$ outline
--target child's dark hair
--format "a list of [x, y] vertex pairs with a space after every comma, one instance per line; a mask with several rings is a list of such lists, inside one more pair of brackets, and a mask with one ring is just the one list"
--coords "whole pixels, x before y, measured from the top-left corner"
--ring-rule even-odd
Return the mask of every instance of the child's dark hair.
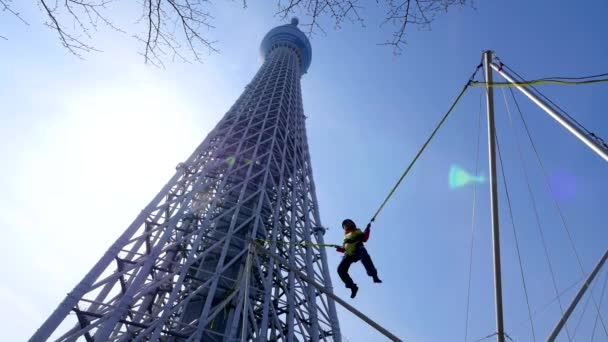
[[345, 227], [345, 226], [347, 227], [356, 228], [356, 224], [350, 219], [346, 219], [342, 222], [342, 226]]

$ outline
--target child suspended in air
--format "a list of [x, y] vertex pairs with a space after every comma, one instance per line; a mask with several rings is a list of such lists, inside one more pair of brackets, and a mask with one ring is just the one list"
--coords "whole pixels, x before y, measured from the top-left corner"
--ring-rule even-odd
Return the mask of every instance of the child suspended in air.
[[368, 275], [373, 278], [374, 284], [383, 282], [378, 278], [376, 269], [367, 251], [364, 246], [364, 242], [368, 240], [370, 235], [371, 223], [367, 225], [365, 231], [361, 231], [352, 220], [347, 219], [342, 222], [342, 226], [344, 230], [344, 238], [342, 247], [337, 247], [336, 250], [344, 254], [343, 258], [338, 267], [338, 273], [347, 288], [351, 289], [351, 298], [355, 298], [358, 290], [358, 286], [353, 281], [348, 272], [350, 265], [360, 260], [365, 268]]

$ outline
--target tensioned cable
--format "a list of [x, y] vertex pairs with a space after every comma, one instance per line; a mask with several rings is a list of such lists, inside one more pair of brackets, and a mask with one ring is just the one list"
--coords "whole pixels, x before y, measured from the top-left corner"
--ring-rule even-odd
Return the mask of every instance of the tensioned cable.
[[478, 71], [482, 66], [482, 64], [479, 64], [452, 104], [434, 129], [429, 137], [425, 142], [417, 153], [414, 158], [406, 168], [398, 180], [375, 213], [374, 214], [369, 222], [374, 222], [379, 213], [381, 212], [386, 204], [392, 196], [410, 170], [417, 161], [426, 148], [448, 117], [452, 112], [456, 105], [462, 97], [473, 81]]
[[[536, 341], [536, 336], [532, 316], [529, 298], [528, 291], [525, 278], [525, 274], [520, 249], [518, 236], [515, 228], [515, 224], [512, 206], [508, 189], [504, 167], [501, 150], [500, 148], [498, 134], [495, 135], [502, 176], [508, 207], [515, 244], [522, 284], [523, 286], [530, 324], [532, 333], [533, 341]], [[506, 95], [503, 90], [503, 97], [508, 111], [508, 104], [506, 99]]]
[[[589, 134], [591, 133], [590, 131], [574, 118], [568, 114], [565, 110], [555, 103], [536, 88], [533, 86], [529, 87], [536, 93], [551, 104], [570, 119], [577, 125], [582, 129]], [[508, 70], [518, 77], [518, 78], [523, 79], [523, 77], [517, 73], [517, 72], [506, 65], [499, 60], [500, 65]]]
[[[533, 92], [540, 96], [549, 103], [557, 109], [564, 115], [567, 117], [580, 128], [600, 143], [606, 148], [608, 149], [608, 145], [603, 139], [592, 132], [584, 126], [562, 108], [541, 92], [536, 88], [534, 86], [530, 86]], [[500, 66], [505, 68], [511, 72], [515, 75], [520, 79], [524, 78], [508, 66], [501, 62], [499, 58], [495, 56], [496, 60], [500, 63]], [[590, 78], [595, 77], [593, 76], [582, 77], [584, 78]], [[603, 76], [608, 74], [601, 74], [596, 76]], [[561, 77], [565, 80], [566, 78]]]
[[[519, 137], [515, 129], [509, 108], [507, 105], [507, 112], [512, 130], [515, 138], [520, 161], [525, 178], [529, 195], [532, 203], [532, 207], [535, 215], [535, 218], [540, 235], [545, 257], [550, 273], [555, 294], [558, 298], [559, 307], [562, 315], [564, 314], [563, 306], [559, 297], [559, 293], [555, 276], [549, 255], [546, 241], [542, 227], [538, 210], [533, 194], [524, 158]], [[568, 338], [568, 340], [571, 341], [570, 333], [566, 324], [565, 328]]]
[[[608, 283], [608, 271], [604, 272], [606, 273], [605, 279], [600, 298], [600, 307], [601, 305], [605, 294], [606, 286]], [[594, 321], [594, 325], [592, 335], [591, 342], [593, 342], [595, 335], [595, 333], [599, 316], [600, 315], [596, 315], [596, 317]]]
[[[506, 175], [503, 162], [498, 140], [498, 135], [496, 135], [496, 142], [500, 161], [501, 165], [501, 169], [509, 211], [511, 222], [512, 229], [516, 245], [516, 249], [520, 271], [521, 278], [525, 296], [528, 312], [528, 316], [530, 321], [533, 340], [536, 341], [535, 331], [532, 316], [528, 293], [525, 278], [525, 274], [523, 266], [523, 262], [521, 256], [518, 236], [515, 228], [515, 224], [510, 197], [506, 180]], [[503, 97], [507, 111], [510, 113], [510, 108], [504, 90], [503, 91]]]
[[[563, 296], [569, 291], [582, 282], [583, 282], [584, 278], [582, 278], [574, 282], [560, 292], [559, 296], [554, 297], [548, 301], [539, 308], [535, 310], [531, 313], [533, 318], [545, 312], [553, 303], [557, 301], [558, 298]], [[518, 328], [525, 323], [529, 322], [529, 318], [524, 320], [520, 321], [516, 324], [514, 326]]]
[[[486, 340], [494, 336], [498, 335], [498, 333], [496, 332], [482, 338], [472, 341], [473, 342], [478, 342]], [[504, 333], [505, 337], [509, 340], [513, 342], [515, 341], [506, 333]]]
[[473, 342], [478, 342], [483, 341], [497, 335], [496, 331], [495, 333], [493, 333], [482, 338], [480, 338], [476, 340], [472, 341]]
[[568, 81], [556, 79], [539, 79], [527, 81], [515, 82], [494, 82], [491, 84], [481, 81], [473, 81], [471, 85], [475, 87], [486, 87], [501, 88], [503, 87], [510, 88], [522, 86], [529, 86], [549, 84], [560, 85], [580, 85], [598, 83], [608, 83], [608, 78], [606, 79], [585, 80], [579, 81]]
[[571, 80], [576, 80], [593, 79], [608, 76], [608, 73], [601, 73], [603, 74], [589, 75], [590, 76], [571, 77], [560, 76], [552, 77], [545, 77], [541, 79], [552, 79]]
[[[511, 94], [525, 128], [526, 133], [541, 169], [547, 189], [549, 190], [550, 196], [558, 212], [563, 227], [566, 232], [568, 238], [572, 249], [574, 253], [580, 270], [582, 275], [586, 276], [581, 260], [570, 231], [566, 222], [565, 217], [557, 200], [553, 188], [548, 180], [548, 174], [541, 159], [540, 154], [533, 139], [526, 121], [519, 105], [515, 97], [514, 93], [511, 88]], [[593, 294], [593, 291], [590, 291], [591, 298], [600, 316], [600, 321], [607, 336], [608, 336], [608, 331], [606, 328], [602, 314]]]
[[[578, 319], [574, 329], [572, 333], [572, 338], [575, 339], [576, 335], [581, 324], [590, 302], [591, 296], [587, 296], [585, 303], [583, 306], [583, 309]], [[594, 282], [588, 289], [590, 290], [597, 285], [597, 282]]]
[[[473, 183], [473, 203], [472, 207], [471, 230], [469, 257], [468, 279], [467, 294], [466, 308], [465, 329], [465, 336], [464, 341], [466, 342], [468, 338], [468, 328], [470, 304], [470, 296], [472, 272], [473, 254], [474, 245], [476, 204], [477, 183]], [[475, 170], [476, 176], [479, 172], [479, 154], [480, 148], [482, 107], [483, 101], [483, 94], [484, 93], [480, 92], [479, 106], [478, 121], [478, 129], [476, 153]]]

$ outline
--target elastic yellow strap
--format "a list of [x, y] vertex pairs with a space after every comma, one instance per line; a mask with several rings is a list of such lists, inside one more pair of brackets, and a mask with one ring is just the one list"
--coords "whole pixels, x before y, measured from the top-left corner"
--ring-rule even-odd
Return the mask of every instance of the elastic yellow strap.
[[414, 158], [407, 167], [375, 213], [369, 223], [376, 221], [375, 220], [378, 215], [383, 209], [386, 204], [392, 196], [410, 170], [417, 161], [422, 153], [426, 148], [435, 135], [451, 113], [471, 83], [474, 76], [479, 68], [479, 66], [470, 78], [448, 110], [439, 122], [429, 137], [422, 146]]
[[[277, 241], [276, 243], [281, 245], [292, 245], [303, 246], [308, 247], [306, 246], [325, 247], [335, 247], [333, 248], [341, 247], [340, 245], [330, 244], [317, 244], [306, 242], [291, 242]], [[256, 241], [266, 243], [271, 243], [272, 241], [273, 240], [257, 239], [256, 240]]]

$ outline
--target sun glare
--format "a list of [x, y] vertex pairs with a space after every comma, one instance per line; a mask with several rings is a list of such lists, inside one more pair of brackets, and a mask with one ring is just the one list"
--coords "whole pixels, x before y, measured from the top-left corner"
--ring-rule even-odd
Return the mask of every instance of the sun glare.
[[[48, 243], [76, 246], [84, 243], [83, 235], [87, 234], [87, 248], [98, 249], [87, 254], [95, 258], [99, 256], [147, 203], [175, 171], [175, 165], [188, 155], [201, 139], [200, 133], [193, 123], [194, 116], [190, 110], [181, 104], [179, 96], [169, 90], [142, 84], [136, 84], [131, 86], [109, 89], [90, 89], [78, 96], [71, 97], [74, 101], [66, 104], [64, 116], [46, 129], [41, 146], [29, 156], [27, 165], [21, 174], [21, 185], [30, 212], [29, 223], [24, 225], [24, 230], [31, 229], [49, 239]], [[57, 206], [60, 202], [65, 209], [57, 211]], [[82, 262], [89, 266], [92, 259]]]

